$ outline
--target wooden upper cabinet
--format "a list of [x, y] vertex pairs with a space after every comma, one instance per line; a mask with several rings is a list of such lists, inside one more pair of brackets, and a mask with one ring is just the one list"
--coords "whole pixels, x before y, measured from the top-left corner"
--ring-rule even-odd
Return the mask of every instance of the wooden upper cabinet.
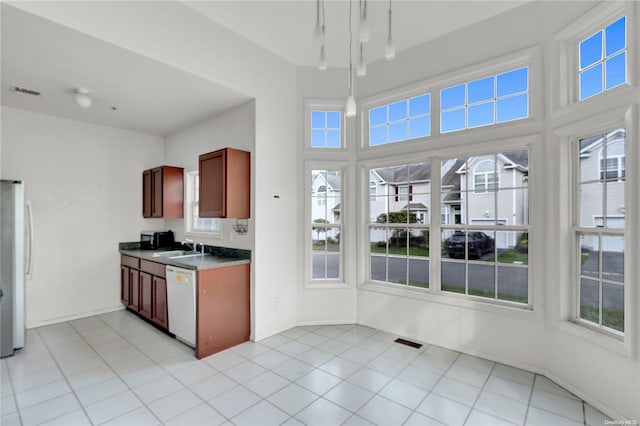
[[205, 154], [199, 156], [199, 217], [208, 218], [250, 218], [250, 152], [228, 148], [220, 150]]
[[163, 166], [143, 171], [143, 217], [148, 218], [183, 218], [183, 213], [184, 185], [183, 180], [183, 169], [178, 167]]

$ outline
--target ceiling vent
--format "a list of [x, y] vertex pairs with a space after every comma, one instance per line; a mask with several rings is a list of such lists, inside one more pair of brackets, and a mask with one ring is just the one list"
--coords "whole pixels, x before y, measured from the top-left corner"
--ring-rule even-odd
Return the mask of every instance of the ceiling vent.
[[41, 92], [39, 92], [35, 90], [14, 86], [13, 90], [16, 92], [27, 95], [34, 96], [41, 96]]

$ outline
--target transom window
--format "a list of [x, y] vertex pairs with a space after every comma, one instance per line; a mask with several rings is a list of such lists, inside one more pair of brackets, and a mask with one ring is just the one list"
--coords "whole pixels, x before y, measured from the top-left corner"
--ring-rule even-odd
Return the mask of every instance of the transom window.
[[340, 111], [329, 111], [311, 110], [311, 148], [342, 148], [342, 144], [341, 135], [342, 135], [341, 124], [342, 120]]
[[576, 317], [580, 322], [616, 333], [624, 333], [624, 298], [625, 277], [624, 273], [625, 253], [625, 179], [624, 166], [626, 129], [618, 129], [610, 132], [581, 139], [578, 144], [576, 158], [578, 173], [576, 187], [578, 202], [578, 211], [574, 218], [573, 230], [575, 241], [577, 265], [576, 281], [577, 295]]
[[441, 133], [445, 133], [455, 131], [526, 118], [529, 114], [528, 75], [528, 66], [444, 89], [440, 93], [440, 125]]
[[390, 104], [370, 109], [369, 112], [369, 146], [374, 146], [430, 136], [431, 120], [430, 94], [427, 93], [413, 98], [401, 100]]
[[626, 82], [626, 16], [619, 19], [579, 43], [579, 99], [583, 100], [618, 86]]

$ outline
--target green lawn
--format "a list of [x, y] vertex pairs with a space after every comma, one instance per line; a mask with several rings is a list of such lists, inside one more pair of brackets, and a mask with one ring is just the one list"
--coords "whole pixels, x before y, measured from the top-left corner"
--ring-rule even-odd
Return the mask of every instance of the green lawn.
[[[312, 244], [313, 250], [320, 251], [324, 251], [325, 249], [325, 245], [323, 241], [321, 244]], [[334, 247], [339, 247], [339, 244], [335, 243], [337, 244], [328, 244], [326, 247], [327, 250], [331, 251], [330, 249]]]
[[[521, 264], [528, 265], [528, 253], [521, 253], [514, 250], [508, 250], [498, 255], [498, 262], [503, 263], [516, 263]], [[486, 260], [488, 261], [493, 261], [496, 259], [492, 257]]]
[[[411, 286], [425, 288], [429, 288], [429, 283], [427, 282], [425, 282], [410, 280], [408, 285]], [[407, 284], [406, 281], [402, 280], [401, 280], [397, 283], [400, 284]]]
[[[528, 299], [525, 297], [504, 293], [498, 293], [498, 299], [501, 300], [527, 304]], [[474, 289], [469, 289], [469, 295], [470, 295], [494, 299], [494, 295], [493, 292], [486, 291]], [[442, 286], [442, 290], [445, 291], [457, 293], [464, 294], [465, 290], [461, 287], [451, 285], [443, 284]]]
[[[429, 248], [425, 248], [409, 247], [409, 255], [416, 256], [429, 257]], [[407, 247], [394, 247], [390, 246], [387, 254], [398, 255], [407, 255]], [[383, 254], [387, 253], [386, 247], [379, 247], [375, 245], [371, 245], [371, 253], [378, 253]]]
[[[624, 332], [624, 312], [619, 310], [603, 309], [602, 315], [603, 325], [621, 332]], [[598, 307], [582, 305], [580, 311], [580, 318], [599, 324], [599, 314]]]

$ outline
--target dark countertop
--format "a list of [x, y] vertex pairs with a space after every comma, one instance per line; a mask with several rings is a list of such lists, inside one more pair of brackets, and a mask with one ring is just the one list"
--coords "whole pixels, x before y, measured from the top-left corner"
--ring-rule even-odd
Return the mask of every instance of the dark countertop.
[[128, 250], [121, 249], [120, 253], [124, 255], [135, 257], [163, 264], [194, 270], [203, 270], [251, 263], [250, 259], [245, 259], [233, 257], [217, 256], [209, 253], [202, 256], [198, 256], [179, 258], [171, 258], [167, 256], [158, 255], [164, 250], [142, 250], [138, 249]]

